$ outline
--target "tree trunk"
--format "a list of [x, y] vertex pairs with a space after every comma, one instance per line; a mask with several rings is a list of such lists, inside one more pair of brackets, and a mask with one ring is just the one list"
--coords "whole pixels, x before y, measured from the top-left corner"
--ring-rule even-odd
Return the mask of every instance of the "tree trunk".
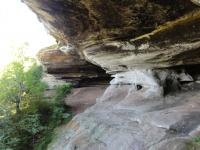
[[19, 114], [21, 110], [20, 109], [20, 102], [18, 101], [16, 101], [16, 113]]

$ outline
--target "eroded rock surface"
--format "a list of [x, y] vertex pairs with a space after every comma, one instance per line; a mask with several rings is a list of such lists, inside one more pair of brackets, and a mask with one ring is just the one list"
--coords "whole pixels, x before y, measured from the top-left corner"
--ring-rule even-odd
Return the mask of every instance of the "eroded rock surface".
[[[200, 85], [195, 83], [193, 85], [182, 87], [182, 91], [173, 95], [169, 95], [165, 97], [160, 96], [158, 93], [160, 91], [159, 80], [156, 81], [149, 71], [136, 71], [117, 75], [111, 82], [111, 85], [107, 89], [101, 98], [97, 100], [97, 104], [91, 107], [82, 113], [73, 118], [71, 122], [67, 125], [62, 127], [62, 129], [58, 130], [54, 142], [49, 145], [48, 150], [97, 150], [95, 149], [103, 150], [181, 150], [189, 150], [189, 148], [196, 150], [200, 149], [200, 147], [191, 141], [193, 137], [200, 133], [199, 127], [200, 123], [199, 114], [200, 116]], [[139, 89], [137, 85], [143, 85]]]
[[[52, 51], [40, 51], [39, 58], [46, 67], [48, 72], [64, 79], [73, 79], [78, 80], [83, 79], [87, 82], [88, 80], [97, 76], [104, 77], [105, 73], [101, 74], [100, 67], [115, 77], [100, 99], [97, 99], [96, 104], [82, 113], [74, 117], [70, 124], [60, 130], [56, 139], [47, 147], [51, 150], [130, 150], [175, 150], [200, 149], [198, 146], [191, 142], [192, 137], [199, 134], [200, 96], [199, 94], [200, 88], [199, 84], [194, 84], [194, 81], [199, 78], [199, 71], [193, 65], [200, 65], [200, 12], [198, 0], [106, 0], [23, 0], [38, 16], [39, 20], [43, 23], [50, 33], [56, 38], [61, 49], [55, 49]], [[178, 65], [180, 69], [189, 68], [195, 70], [191, 75], [186, 71], [175, 72]], [[192, 86], [182, 86], [186, 83], [190, 83]], [[170, 95], [173, 91], [174, 95]], [[75, 102], [73, 104], [79, 104]]]
[[92, 60], [96, 64], [100, 64], [106, 70], [111, 73], [130, 70], [136, 68], [163, 68], [184, 65], [200, 64], [199, 52], [200, 54], [200, 43], [199, 39], [200, 35], [200, 11], [195, 11], [188, 15], [159, 27], [159, 28], [148, 34], [143, 35], [125, 42], [109, 41], [86, 47], [83, 51], [85, 55], [88, 60]]
[[132, 38], [142, 34], [147, 33], [153, 30], [158, 26], [166, 22], [177, 18], [195, 9], [195, 5], [188, 0], [174, 0], [173, 2], [170, 0], [161, 1], [159, 0], [125, 0], [121, 1], [113, 0], [50, 0], [23, 0], [38, 16], [40, 20], [46, 27], [50, 32], [57, 39], [63, 42], [68, 42], [76, 44], [90, 40], [94, 41], [95, 40], [109, 38], [126, 38], [130, 37]]
[[125, 71], [136, 68], [163, 68], [184, 65], [199, 64], [200, 62], [199, 54], [200, 24], [200, 13], [197, 0], [190, 1], [188, 0], [164, 0], [125, 0], [121, 1], [111, 0], [82, 0], [78, 1], [64, 0], [23, 0], [38, 16], [38, 17], [52, 35], [58, 40], [61, 45], [69, 45], [74, 48], [74, 52], [81, 57], [80, 58], [99, 66], [112, 74]]
[[78, 82], [85, 79], [90, 79], [95, 78], [93, 79], [104, 78], [109, 78], [109, 75], [106, 74], [104, 70], [90, 63], [85, 61], [85, 60], [80, 58], [80, 56], [75, 53], [74, 52], [69, 50], [67, 51], [61, 50], [65, 48], [63, 48], [56, 45], [40, 50], [38, 54], [38, 58], [43, 65], [44, 65], [46, 72], [52, 75], [53, 75], [58, 79], [64, 80], [70, 82]]
[[71, 94], [70, 94], [66, 97], [65, 102], [66, 105], [71, 107], [73, 112], [76, 114], [81, 113], [87, 109], [88, 108], [95, 104], [96, 104], [96, 99], [101, 97], [105, 90], [107, 86], [105, 85], [100, 85], [98, 86], [84, 87], [80, 88], [76, 88], [72, 89]]
[[191, 0], [192, 2], [200, 6], [200, 0]]

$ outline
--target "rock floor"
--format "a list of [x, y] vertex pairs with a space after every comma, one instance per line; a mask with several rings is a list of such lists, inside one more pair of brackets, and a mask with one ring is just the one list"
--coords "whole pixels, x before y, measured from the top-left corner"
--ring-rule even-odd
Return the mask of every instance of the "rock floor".
[[[155, 97], [148, 98], [144, 97], [145, 88], [138, 91], [134, 91], [130, 92], [131, 85], [118, 86], [114, 84], [112, 88], [107, 88], [107, 90], [97, 103], [76, 116], [72, 120], [68, 125], [65, 125], [57, 129], [55, 138], [48, 148], [50, 150], [191, 150], [189, 149], [199, 150], [200, 148], [190, 140], [200, 133], [200, 84], [195, 83], [182, 87], [182, 91], [172, 95], [168, 95], [164, 97]], [[112, 90], [112, 94], [108, 95], [104, 95], [109, 92], [109, 90]]]

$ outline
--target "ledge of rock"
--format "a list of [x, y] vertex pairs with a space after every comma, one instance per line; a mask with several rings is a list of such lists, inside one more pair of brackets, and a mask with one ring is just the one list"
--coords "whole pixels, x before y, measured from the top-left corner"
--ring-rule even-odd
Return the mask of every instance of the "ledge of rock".
[[38, 16], [40, 20], [47, 28], [53, 36], [57, 39], [63, 42], [69, 42], [77, 45], [79, 42], [92, 41], [109, 38], [132, 38], [154, 30], [157, 26], [162, 24], [168, 21], [176, 19], [197, 8], [193, 3], [188, 0], [173, 0], [175, 1], [167, 0], [164, 1], [160, 0], [125, 0], [121, 1], [111, 0], [56, 0], [23, 0]]
[[198, 0], [174, 0], [173, 2], [170, 0], [126, 0], [122, 1], [108, 0], [82, 0], [78, 1], [64, 0], [23, 0], [38, 16], [39, 20], [43, 23], [50, 33], [52, 35], [59, 41], [59, 44], [64, 45], [71, 46], [75, 49], [74, 52], [78, 54], [81, 58], [96, 65], [100, 66], [108, 72], [112, 74], [116, 72], [128, 71], [133, 68], [160, 68], [183, 65], [200, 64], [199, 51], [198, 52], [199, 47], [200, 31], [198, 27], [200, 24], [200, 18], [198, 5]]
[[94, 64], [99, 64], [106, 70], [111, 73], [125, 71], [137, 68], [164, 68], [178, 66], [191, 65], [196, 64], [200, 64], [200, 11], [197, 10], [182, 17], [174, 21], [169, 22], [159, 27], [155, 30], [150, 33], [129, 40], [124, 42], [114, 41], [105, 41], [100, 43], [83, 48], [83, 52], [88, 60], [92, 60]]
[[62, 47], [61, 49], [56, 45], [50, 47], [40, 50], [40, 51], [37, 56], [38, 56], [39, 61], [42, 63], [46, 70], [46, 72], [53, 75], [58, 79], [64, 80], [70, 82], [76, 82], [83, 81], [89, 79], [95, 79], [100, 81], [101, 80], [105, 80], [110, 79], [109, 75], [106, 74], [104, 70], [90, 63], [85, 61], [85, 60], [80, 58], [77, 54], [70, 51], [62, 51]]

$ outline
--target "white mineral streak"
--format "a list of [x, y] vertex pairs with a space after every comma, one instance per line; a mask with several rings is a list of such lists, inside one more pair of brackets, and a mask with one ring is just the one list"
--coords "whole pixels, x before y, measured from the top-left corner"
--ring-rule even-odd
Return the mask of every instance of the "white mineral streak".
[[144, 43], [146, 44], [142, 44], [138, 49], [139, 50], [145, 50], [149, 48], [149, 46], [150, 48], [149, 43]]
[[[154, 73], [150, 70], [141, 69], [137, 69], [135, 70], [122, 73], [119, 73], [115, 75], [113, 75], [114, 79], [110, 82], [110, 85], [107, 89], [103, 95], [98, 101], [100, 101], [100, 102], [109, 100], [115, 95], [117, 90], [122, 89], [126, 90], [126, 94], [127, 93], [123, 98], [125, 100], [137, 97], [150, 98], [155, 97], [159, 97], [163, 95], [163, 88], [159, 85], [159, 81], [154, 77]], [[138, 87], [138, 86], [142, 89], [137, 89]]]

